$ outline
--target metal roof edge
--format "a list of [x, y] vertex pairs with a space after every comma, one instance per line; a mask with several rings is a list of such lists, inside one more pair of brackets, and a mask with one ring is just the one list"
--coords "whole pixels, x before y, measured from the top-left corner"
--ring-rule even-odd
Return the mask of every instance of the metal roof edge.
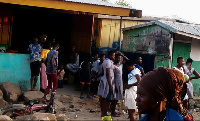
[[155, 23], [155, 21], [149, 21], [151, 22], [142, 23], [144, 24], [139, 24], [134, 26], [123, 28], [122, 27], [122, 31], [127, 31], [128, 30], [135, 29], [147, 26], [154, 25]]

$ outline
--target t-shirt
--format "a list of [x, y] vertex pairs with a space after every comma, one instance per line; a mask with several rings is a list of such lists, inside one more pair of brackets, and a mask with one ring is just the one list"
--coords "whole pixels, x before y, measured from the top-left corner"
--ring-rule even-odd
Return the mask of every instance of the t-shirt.
[[134, 66], [140, 70], [142, 67], [143, 66], [137, 65], [139, 64], [134, 64]]
[[90, 71], [91, 73], [91, 65], [90, 61], [89, 63], [85, 61], [83, 61], [80, 66], [80, 76], [82, 81], [90, 81], [91, 76]]
[[188, 75], [190, 78], [191, 76], [195, 70], [195, 69], [191, 67], [191, 68], [186, 67], [188, 66], [183, 66], [184, 70], [184, 73]]
[[29, 46], [28, 51], [29, 51], [31, 56], [30, 59], [31, 62], [37, 61], [41, 61], [41, 55], [40, 57], [41, 48], [40, 44], [35, 45], [31, 43]]
[[180, 69], [176, 67], [173, 67], [173, 69], [177, 70], [183, 74], [184, 74], [184, 71], [182, 67], [180, 67]]
[[99, 59], [97, 60], [96, 61], [92, 63], [92, 71], [96, 71], [94, 72], [98, 73], [98, 67], [100, 60]]
[[[137, 80], [135, 76], [135, 75], [139, 74], [137, 75], [141, 76], [141, 73], [139, 69], [138, 68], [134, 68], [128, 75], [128, 84], [133, 84], [137, 82]], [[137, 91], [137, 86], [133, 86], [132, 88], [136, 91]]]
[[54, 56], [55, 59], [53, 63], [54, 67], [54, 72], [53, 73], [57, 73], [58, 63], [58, 51], [54, 50], [51, 50], [47, 55], [47, 64], [46, 73], [52, 73], [51, 61], [51, 60]]

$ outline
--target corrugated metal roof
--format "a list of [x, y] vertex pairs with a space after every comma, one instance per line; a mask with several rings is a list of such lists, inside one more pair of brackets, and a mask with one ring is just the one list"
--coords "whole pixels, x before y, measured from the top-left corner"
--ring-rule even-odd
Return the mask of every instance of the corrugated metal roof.
[[114, 4], [107, 2], [106, 2], [99, 0], [62, 0], [64, 1], [73, 2], [80, 3], [89, 4], [98, 5], [112, 7], [124, 8], [129, 9], [134, 9], [131, 7], [123, 6]]
[[189, 34], [200, 36], [200, 25], [191, 24], [183, 23], [168, 21], [160, 20], [156, 20], [158, 21], [154, 21], [148, 22], [134, 26], [129, 27], [125, 28], [123, 28], [123, 31], [125, 31], [129, 30], [143, 27], [153, 25], [155, 24], [161, 26], [166, 29], [167, 29], [172, 32], [176, 33], [179, 32], [183, 32]]

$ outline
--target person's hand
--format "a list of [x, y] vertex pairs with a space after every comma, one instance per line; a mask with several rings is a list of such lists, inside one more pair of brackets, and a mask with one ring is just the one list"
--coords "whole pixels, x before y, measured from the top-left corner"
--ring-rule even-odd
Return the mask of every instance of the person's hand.
[[192, 81], [192, 77], [191, 78], [190, 76], [189, 81]]
[[131, 86], [127, 84], [124, 85], [126, 89], [129, 89]]

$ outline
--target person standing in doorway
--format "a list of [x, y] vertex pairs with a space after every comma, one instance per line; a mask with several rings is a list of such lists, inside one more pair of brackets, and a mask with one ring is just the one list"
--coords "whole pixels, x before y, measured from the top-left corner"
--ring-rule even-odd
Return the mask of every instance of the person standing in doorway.
[[35, 89], [37, 82], [40, 71], [41, 63], [41, 55], [40, 57], [41, 47], [39, 43], [38, 45], [38, 38], [33, 38], [33, 43], [30, 44], [28, 50], [30, 53], [30, 55], [31, 59], [30, 57], [31, 64], [30, 62], [31, 74], [31, 83], [30, 81], [31, 85], [31, 91], [36, 91], [36, 87]]
[[[54, 43], [53, 48], [47, 55], [46, 64], [47, 64], [46, 73], [47, 73], [48, 85], [45, 91], [44, 98], [46, 101], [46, 96], [49, 92], [51, 88], [53, 92], [55, 92], [58, 86], [57, 70], [58, 66], [58, 51], [57, 51], [59, 48], [59, 43]], [[53, 83], [53, 88], [52, 86]]]

